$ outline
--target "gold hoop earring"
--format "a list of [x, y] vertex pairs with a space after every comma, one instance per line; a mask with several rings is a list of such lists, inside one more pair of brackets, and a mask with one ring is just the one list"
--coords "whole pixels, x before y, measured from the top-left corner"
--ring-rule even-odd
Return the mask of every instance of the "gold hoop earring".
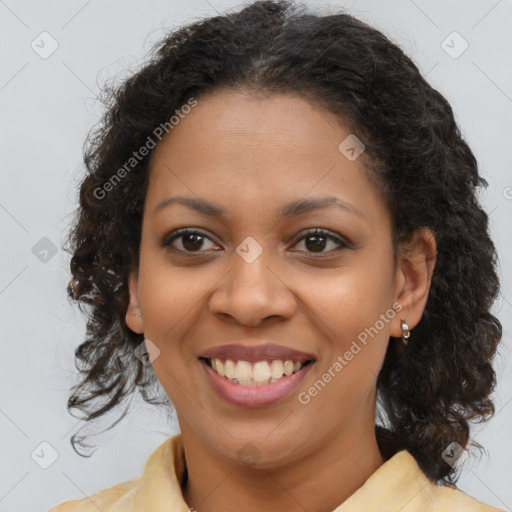
[[410, 336], [410, 330], [408, 324], [407, 324], [405, 319], [401, 319], [402, 336], [402, 340], [405, 346], [406, 345], [408, 344], [408, 340]]

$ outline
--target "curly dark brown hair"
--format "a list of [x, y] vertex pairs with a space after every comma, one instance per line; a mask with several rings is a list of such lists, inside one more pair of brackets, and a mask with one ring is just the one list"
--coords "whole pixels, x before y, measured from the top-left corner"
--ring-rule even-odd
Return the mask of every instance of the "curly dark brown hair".
[[[164, 125], [185, 103], [222, 87], [277, 93], [295, 92], [337, 114], [366, 144], [365, 163], [387, 201], [392, 215], [394, 248], [408, 241], [415, 230], [426, 226], [436, 235], [437, 259], [425, 312], [405, 350], [399, 339], [391, 338], [378, 380], [377, 437], [382, 451], [408, 449], [430, 480], [452, 486], [458, 478], [458, 470], [445, 463], [441, 454], [453, 441], [467, 447], [471, 421], [487, 421], [495, 412], [491, 395], [497, 384], [492, 362], [503, 331], [500, 322], [489, 311], [499, 291], [496, 250], [488, 232], [488, 218], [476, 198], [477, 187], [488, 184], [479, 174], [476, 159], [461, 134], [448, 101], [427, 83], [411, 59], [382, 33], [343, 11], [329, 15], [313, 14], [303, 6], [283, 1], [257, 1], [232, 14], [200, 20], [170, 33], [151, 51], [143, 67], [116, 86], [104, 88], [105, 113], [98, 127], [91, 131], [83, 148], [86, 173], [80, 188], [79, 203], [65, 250], [72, 254], [68, 294], [88, 316], [86, 338], [74, 352], [81, 380], [72, 390], [67, 409], [80, 409], [86, 421], [100, 417], [138, 390], [146, 402], [173, 406], [149, 392], [158, 384], [151, 365], [144, 365], [133, 353], [145, 338], [126, 327], [125, 316], [128, 304], [128, 273], [138, 266], [143, 211], [151, 152], [133, 164], [134, 152], [155, 138], [155, 128]], [[76, 433], [70, 440], [76, 452]]]

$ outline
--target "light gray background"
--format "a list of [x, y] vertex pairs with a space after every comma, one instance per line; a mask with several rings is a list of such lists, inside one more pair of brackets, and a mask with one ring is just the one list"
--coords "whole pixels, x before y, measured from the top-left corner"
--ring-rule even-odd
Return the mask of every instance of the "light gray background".
[[[99, 118], [102, 107], [94, 101], [102, 82], [129, 75], [165, 30], [242, 4], [224, 0], [78, 1], [30, 1], [0, 0], [0, 43], [3, 50], [0, 71], [1, 143], [0, 164], [1, 180], [0, 199], [1, 243], [0, 306], [2, 331], [0, 421], [1, 435], [0, 510], [13, 512], [44, 511], [66, 500], [81, 498], [140, 475], [148, 455], [170, 435], [178, 431], [175, 424], [169, 426], [164, 415], [135, 398], [136, 410], [113, 430], [94, 438], [99, 444], [98, 451], [89, 459], [80, 458], [72, 449], [68, 438], [83, 424], [65, 411], [69, 388], [76, 380], [73, 351], [83, 339], [84, 319], [67, 301], [65, 290], [68, 280], [69, 256], [60, 249], [76, 203], [76, 188], [81, 176], [81, 150], [86, 133]], [[469, 461], [459, 488], [485, 502], [511, 511], [512, 493], [510, 482], [512, 399], [512, 379], [510, 369], [512, 295], [511, 246], [512, 192], [511, 154], [512, 70], [510, 55], [512, 48], [512, 4], [510, 0], [448, 1], [405, 0], [384, 2], [383, 1], [307, 2], [312, 6], [342, 6], [387, 34], [415, 60], [430, 82], [446, 96], [490, 186], [481, 198], [490, 216], [492, 233], [499, 251], [502, 294], [494, 310], [504, 326], [504, 338], [496, 364], [499, 382], [496, 399], [497, 414], [488, 424], [475, 427], [476, 439], [488, 449], [489, 457]], [[456, 59], [446, 53], [440, 43], [455, 30], [470, 44], [467, 50]], [[45, 30], [58, 42], [58, 49], [45, 60], [30, 47]], [[58, 459], [47, 469], [42, 469], [30, 456], [45, 441], [57, 451]], [[44, 263], [31, 249], [46, 236], [59, 250]], [[461, 40], [447, 40], [453, 51], [460, 49]], [[51, 452], [43, 447], [44, 458]]]

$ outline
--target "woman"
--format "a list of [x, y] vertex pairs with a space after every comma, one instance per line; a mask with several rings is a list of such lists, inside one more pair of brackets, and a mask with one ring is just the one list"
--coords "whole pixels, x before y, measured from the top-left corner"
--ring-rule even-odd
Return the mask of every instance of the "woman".
[[85, 157], [88, 174], [81, 185], [78, 215], [70, 237], [72, 280], [67, 291], [74, 300], [90, 306], [87, 338], [75, 351], [84, 376], [68, 402], [91, 420], [112, 409], [137, 388], [150, 403], [149, 389], [159, 382], [177, 412], [180, 431], [151, 454], [141, 477], [105, 490], [89, 498], [65, 502], [52, 511], [274, 510], [299, 511], [496, 511], [454, 487], [469, 441], [469, 420], [488, 420], [495, 411], [490, 396], [496, 383], [492, 360], [501, 337], [501, 324], [489, 311], [498, 292], [495, 249], [488, 232], [487, 217], [475, 197], [477, 187], [486, 184], [443, 96], [426, 83], [411, 60], [381, 33], [346, 14], [323, 16], [303, 13], [287, 2], [256, 2], [234, 14], [207, 19], [168, 35], [147, 64], [113, 93], [102, 127], [92, 135]]

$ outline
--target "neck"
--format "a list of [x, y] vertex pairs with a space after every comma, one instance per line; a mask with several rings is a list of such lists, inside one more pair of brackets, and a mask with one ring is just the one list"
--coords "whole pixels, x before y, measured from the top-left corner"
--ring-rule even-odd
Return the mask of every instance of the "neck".
[[385, 462], [385, 458], [379, 450], [372, 421], [367, 429], [353, 428], [353, 432], [342, 431], [301, 457], [285, 465], [276, 465], [270, 469], [262, 469], [255, 466], [244, 466], [214, 451], [187, 425], [182, 425], [182, 437], [185, 449], [188, 477], [183, 490], [183, 495], [187, 504], [198, 512], [212, 512], [216, 511], [231, 512], [242, 510], [249, 512], [267, 510], [270, 502], [273, 510], [286, 510], [290, 512], [323, 512], [333, 510], [347, 499]]

